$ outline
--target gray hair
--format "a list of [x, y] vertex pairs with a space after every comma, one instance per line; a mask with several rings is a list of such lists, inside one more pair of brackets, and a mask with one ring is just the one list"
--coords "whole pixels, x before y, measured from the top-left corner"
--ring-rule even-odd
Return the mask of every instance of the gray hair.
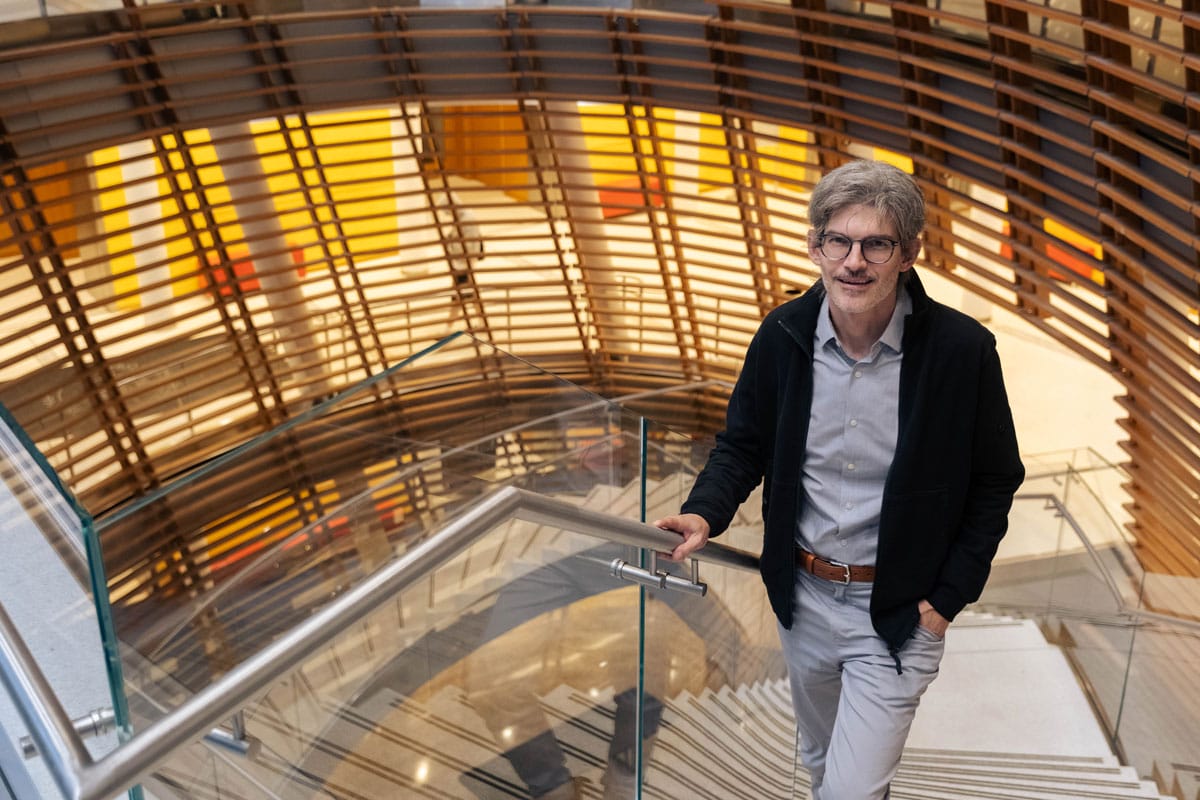
[[854, 205], [870, 206], [882, 217], [895, 223], [898, 239], [906, 244], [918, 239], [925, 226], [925, 203], [920, 189], [912, 177], [898, 168], [882, 161], [856, 160], [835, 168], [821, 179], [811, 194], [809, 209], [809, 219], [813, 234], [823, 235], [831, 217], [843, 208]]

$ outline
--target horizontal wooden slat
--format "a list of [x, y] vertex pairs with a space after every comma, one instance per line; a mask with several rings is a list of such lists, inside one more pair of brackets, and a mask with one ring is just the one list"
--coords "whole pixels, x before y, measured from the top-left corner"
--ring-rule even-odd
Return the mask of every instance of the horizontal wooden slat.
[[[100, 518], [312, 407], [313, 403], [413, 357], [455, 329], [469, 329], [482, 343], [428, 354], [379, 395], [397, 435], [424, 442], [483, 417], [490, 407], [536, 399], [537, 385], [495, 367], [494, 345], [608, 396], [666, 387], [680, 381], [731, 380], [760, 317], [817, 278], [805, 246], [806, 195], [825, 168], [875, 147], [910, 162], [934, 209], [925, 266], [1021, 314], [1032, 324], [1115, 376], [1126, 390], [1132, 529], [1154, 562], [1189, 572], [1200, 549], [1181, 529], [1200, 500], [1195, 427], [1200, 360], [1200, 108], [1187, 92], [1200, 85], [1196, 59], [1165, 36], [1147, 40], [1156, 18], [1194, 38], [1194, 19], [1176, 8], [1128, 0], [1129, 30], [1058, 8], [1002, 0], [934, 9], [911, 5], [857, 15], [737, 2], [705, 6], [705, 14], [582, 7], [320, 9], [320, 3], [266, 16], [253, 6], [189, 4], [189, 15], [154, 5], [54, 22], [0, 50], [0, 284], [6, 324], [0, 335], [0, 395], [80, 498]], [[200, 502], [164, 510], [156, 542], [129, 532], [110, 555], [124, 585], [141, 574], [161, 593], [206, 582], [203, 536], [214, 510]], [[726, 394], [715, 391], [654, 399], [654, 415], [699, 437], [720, 427]], [[290, 504], [317, 491], [315, 475], [269, 483]], [[329, 443], [330, 481], [350, 482], [354, 451]], [[180, 570], [154, 570], [172, 548], [197, 554]], [[1143, 71], [1130, 49], [1176, 65], [1174, 73]], [[238, 507], [256, 504], [253, 482], [225, 498]], [[258, 147], [248, 161], [226, 155], [249, 137]], [[1065, 253], [1093, 274], [1075, 274], [1060, 261]], [[464, 264], [464, 252], [482, 242], [484, 258]], [[1060, 239], [1052, 222], [1090, 243]]]

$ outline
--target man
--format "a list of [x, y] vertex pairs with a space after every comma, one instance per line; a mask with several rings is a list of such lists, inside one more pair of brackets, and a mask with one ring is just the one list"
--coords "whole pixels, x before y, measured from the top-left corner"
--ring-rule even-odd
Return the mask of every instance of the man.
[[920, 697], [938, 672], [948, 623], [980, 594], [1007, 523], [1011, 500], [1024, 475], [993, 337], [982, 324], [929, 298], [912, 268], [920, 250], [926, 212], [920, 189], [908, 174], [881, 162], [856, 161], [835, 169], [820, 181], [810, 198], [808, 247], [822, 277], [808, 292], [768, 313], [752, 341], [728, 406], [726, 425], [679, 514], [654, 523], [684, 536], [670, 557], [682, 561], [727, 527], [739, 506], [761, 479], [764, 483], [761, 571], [778, 625], [791, 685], [803, 762], [811, 774], [814, 800], [874, 800], [887, 797]]

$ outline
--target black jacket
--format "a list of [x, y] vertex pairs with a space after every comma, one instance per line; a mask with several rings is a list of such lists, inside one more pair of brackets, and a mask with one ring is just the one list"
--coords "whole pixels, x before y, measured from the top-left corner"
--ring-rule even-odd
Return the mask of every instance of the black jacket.
[[[948, 620], [981, 594], [999, 543], [1006, 531], [1012, 497], [1024, 477], [994, 338], [978, 321], [930, 299], [912, 269], [901, 284], [909, 290], [914, 307], [903, 331], [897, 446], [884, 488], [871, 612], [874, 627], [895, 654], [918, 624], [917, 601], [925, 597]], [[803, 496], [801, 470], [812, 398], [812, 346], [824, 289], [820, 281], [805, 294], [769, 312], [753, 339], [727, 408], [726, 425], [681, 511], [702, 515], [716, 536], [727, 528], [736, 511], [760, 480], [764, 481], [762, 508], [765, 530], [760, 569], [772, 607], [783, 626], [792, 628], [795, 572], [794, 542]]]

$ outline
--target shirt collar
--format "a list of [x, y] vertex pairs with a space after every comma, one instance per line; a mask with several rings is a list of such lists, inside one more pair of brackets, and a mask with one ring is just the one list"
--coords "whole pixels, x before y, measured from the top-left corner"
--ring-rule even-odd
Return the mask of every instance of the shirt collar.
[[904, 282], [902, 279], [896, 305], [888, 325], [880, 338], [880, 342], [896, 353], [901, 353], [905, 320], [912, 312], [912, 300], [908, 292], [904, 287]]
[[836, 342], [836, 333], [832, 324], [829, 313], [829, 304], [828, 293], [822, 295], [820, 310], [819, 309], [815, 334], [817, 348], [823, 348], [832, 342]]
[[[912, 299], [904, 286], [905, 281], [901, 280], [896, 304], [888, 324], [878, 342], [896, 353], [900, 353], [906, 317], [912, 313]], [[815, 334], [817, 347], [823, 347], [836, 342], [836, 334], [830, 318], [828, 294], [823, 294]]]

